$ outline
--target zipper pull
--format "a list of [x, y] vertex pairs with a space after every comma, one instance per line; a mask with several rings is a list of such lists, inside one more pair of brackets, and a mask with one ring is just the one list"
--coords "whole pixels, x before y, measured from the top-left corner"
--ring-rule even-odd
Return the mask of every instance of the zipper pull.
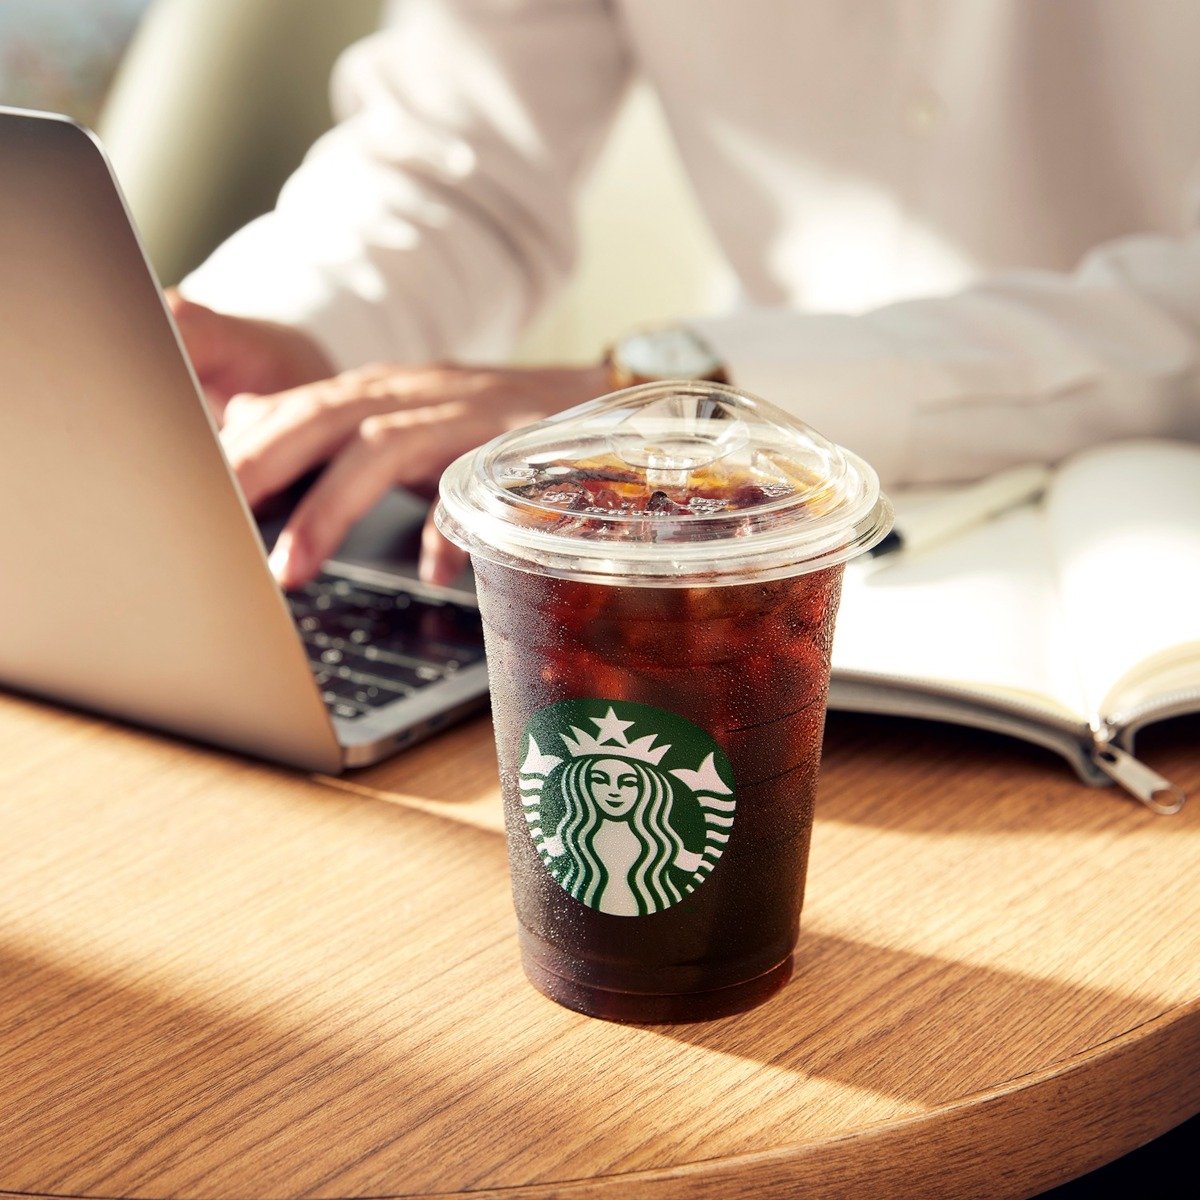
[[1100, 740], [1095, 747], [1091, 756], [1096, 765], [1126, 790], [1154, 812], [1161, 815], [1173, 815], [1181, 810], [1187, 800], [1186, 793], [1127, 752], [1110, 742]]

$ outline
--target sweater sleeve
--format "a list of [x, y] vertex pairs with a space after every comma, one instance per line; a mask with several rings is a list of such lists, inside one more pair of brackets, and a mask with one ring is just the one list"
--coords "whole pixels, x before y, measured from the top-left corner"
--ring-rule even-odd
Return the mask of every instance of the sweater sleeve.
[[408, 0], [392, 6], [387, 27], [345, 52], [335, 69], [332, 88], [337, 124], [312, 149], [284, 187], [275, 209], [236, 233], [182, 283], [184, 295], [221, 311], [291, 323], [311, 333], [341, 369], [371, 361], [482, 360], [506, 355], [522, 328], [570, 272], [575, 254], [573, 207], [577, 186], [604, 139], [628, 82], [629, 64], [619, 25], [602, 0]]
[[1072, 275], [1033, 272], [999, 275], [951, 296], [904, 301], [857, 316], [806, 314], [788, 310], [755, 310], [692, 322], [730, 364], [735, 381], [779, 404], [874, 463], [887, 484], [936, 483], [972, 478], [1022, 462], [1052, 462], [1087, 444], [1136, 434], [1200, 439], [1200, 235], [1180, 240], [1138, 235], [1098, 247]]

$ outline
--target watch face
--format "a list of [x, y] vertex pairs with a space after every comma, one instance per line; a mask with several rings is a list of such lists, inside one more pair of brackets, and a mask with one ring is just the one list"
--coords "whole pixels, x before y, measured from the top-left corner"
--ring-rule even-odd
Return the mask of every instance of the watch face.
[[634, 332], [621, 339], [616, 349], [616, 358], [621, 368], [633, 376], [650, 379], [705, 379], [720, 369], [721, 363], [711, 348], [698, 334], [685, 327], [669, 327]]

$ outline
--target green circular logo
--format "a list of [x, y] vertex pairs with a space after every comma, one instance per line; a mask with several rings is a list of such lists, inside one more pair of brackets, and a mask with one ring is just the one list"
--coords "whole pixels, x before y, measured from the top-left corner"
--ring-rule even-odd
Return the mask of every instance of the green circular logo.
[[551, 876], [574, 898], [593, 909], [618, 916], [639, 916], [666, 909], [692, 893], [712, 872], [731, 836], [735, 809], [733, 773], [727, 757], [706, 731], [675, 713], [634, 702], [589, 699], [558, 702], [534, 713], [526, 725], [521, 749], [520, 788], [523, 810], [535, 848]]

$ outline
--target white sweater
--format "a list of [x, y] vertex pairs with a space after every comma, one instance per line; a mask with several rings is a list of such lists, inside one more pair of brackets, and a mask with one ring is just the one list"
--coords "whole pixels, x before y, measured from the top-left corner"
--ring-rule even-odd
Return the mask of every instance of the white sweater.
[[573, 267], [573, 198], [635, 71], [656, 88], [701, 204], [745, 294], [739, 311], [696, 322], [729, 360], [734, 378], [868, 456], [889, 484], [968, 477], [1021, 460], [1054, 460], [1081, 444], [1141, 431], [1200, 439], [1200, 238], [1192, 233], [1200, 175], [1200, 5], [1161, 0], [400, 0], [381, 32], [347, 51], [333, 78], [338, 126], [319, 141], [283, 190], [276, 210], [236, 234], [184, 283], [185, 293], [225, 311], [280, 319], [309, 329], [343, 368], [368, 361], [504, 357], [523, 326]]

